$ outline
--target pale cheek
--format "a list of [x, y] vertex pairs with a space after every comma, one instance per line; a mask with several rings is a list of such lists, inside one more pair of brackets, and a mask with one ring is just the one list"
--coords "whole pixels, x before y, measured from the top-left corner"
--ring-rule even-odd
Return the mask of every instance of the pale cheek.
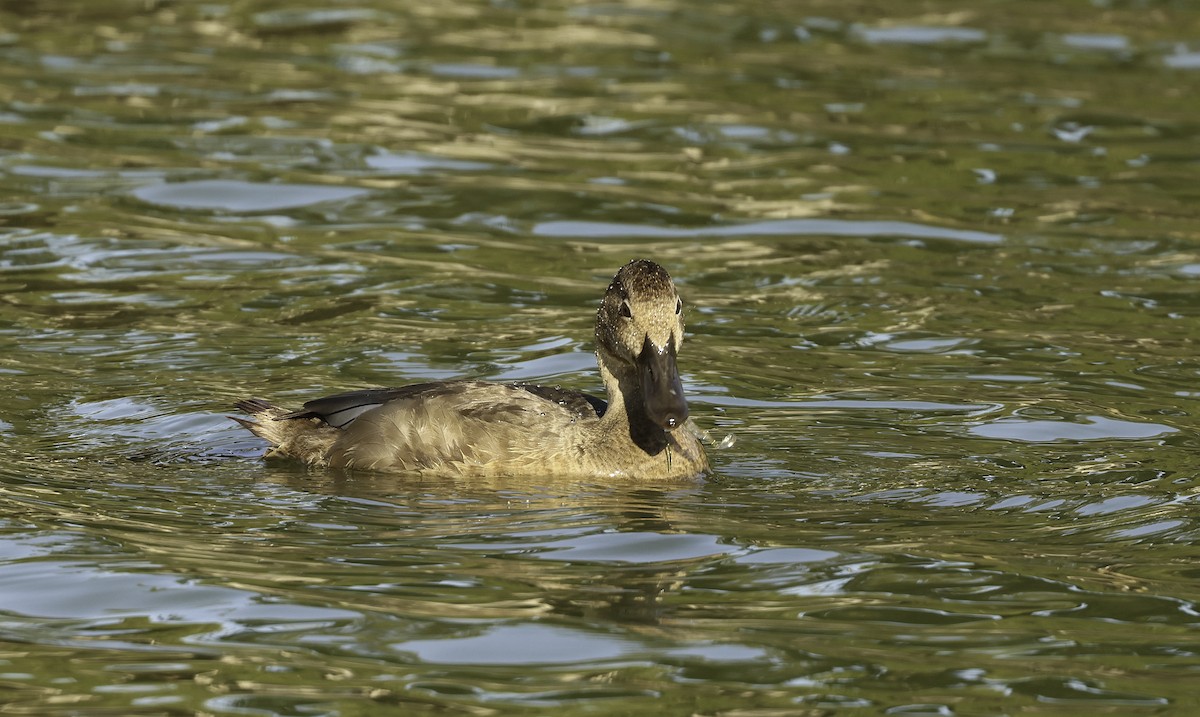
[[628, 349], [631, 362], [640, 350], [644, 341], [645, 333], [631, 329], [623, 333], [623, 347]]

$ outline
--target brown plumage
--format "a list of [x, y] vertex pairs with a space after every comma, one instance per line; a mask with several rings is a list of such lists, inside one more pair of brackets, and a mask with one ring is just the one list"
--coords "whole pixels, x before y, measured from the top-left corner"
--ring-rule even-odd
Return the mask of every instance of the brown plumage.
[[607, 289], [596, 317], [596, 354], [609, 401], [568, 390], [528, 384], [500, 384], [477, 381], [447, 381], [349, 392], [309, 401], [298, 411], [289, 411], [259, 399], [239, 400], [237, 407], [258, 420], [233, 419], [272, 444], [266, 456], [298, 459], [311, 465], [463, 476], [631, 477], [641, 479], [683, 478], [699, 475], [709, 468], [704, 450], [687, 422], [688, 411], [676, 365], [676, 353], [683, 340], [682, 304], [668, 273], [654, 261], [634, 260], [621, 268]]

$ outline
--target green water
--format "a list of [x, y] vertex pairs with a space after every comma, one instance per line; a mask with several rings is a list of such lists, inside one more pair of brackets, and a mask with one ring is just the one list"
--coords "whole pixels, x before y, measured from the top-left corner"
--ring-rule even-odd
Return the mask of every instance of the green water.
[[[1200, 11], [1183, 2], [476, 2], [62, 2], [0, 3], [0, 713], [40, 715], [339, 715], [433, 713], [484, 715], [1187, 715], [1200, 711], [1200, 526], [1197, 521], [1200, 300]], [[666, 485], [568, 483], [551, 475], [518, 482], [475, 483], [315, 472], [261, 461], [262, 444], [224, 418], [234, 400], [257, 395], [289, 405], [345, 389], [456, 377], [535, 381], [599, 391], [590, 344], [594, 309], [614, 269], [636, 255], [667, 265], [687, 302], [689, 336], [679, 357], [696, 424], [733, 444], [710, 451], [716, 474], [703, 481]]]

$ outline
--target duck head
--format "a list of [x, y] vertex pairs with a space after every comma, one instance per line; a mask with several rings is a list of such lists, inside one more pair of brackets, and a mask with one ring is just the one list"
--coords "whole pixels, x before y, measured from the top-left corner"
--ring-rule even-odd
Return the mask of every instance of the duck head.
[[682, 425], [689, 415], [676, 362], [677, 352], [683, 340], [684, 328], [681, 300], [667, 271], [650, 260], [633, 260], [620, 269], [607, 289], [598, 313], [596, 329], [597, 350], [600, 361], [623, 385], [632, 380], [641, 393], [648, 418], [664, 430], [671, 431]]

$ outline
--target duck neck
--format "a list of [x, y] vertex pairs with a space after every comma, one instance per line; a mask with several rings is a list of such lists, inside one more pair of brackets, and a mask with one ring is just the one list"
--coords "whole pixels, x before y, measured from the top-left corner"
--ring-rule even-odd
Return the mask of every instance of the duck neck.
[[632, 442], [649, 455], [656, 455], [669, 445], [666, 432], [647, 416], [645, 399], [636, 371], [627, 364], [623, 364], [598, 354], [600, 373], [607, 391], [608, 406], [602, 420], [613, 433], [618, 433]]

